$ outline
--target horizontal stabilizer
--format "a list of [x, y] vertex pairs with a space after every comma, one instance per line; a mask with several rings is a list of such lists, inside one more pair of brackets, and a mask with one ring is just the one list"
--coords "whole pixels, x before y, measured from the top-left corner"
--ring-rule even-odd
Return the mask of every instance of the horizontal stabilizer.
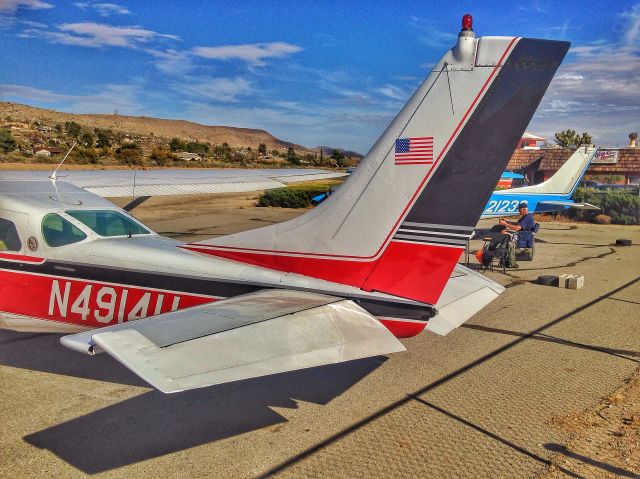
[[440, 335], [445, 335], [460, 326], [496, 298], [504, 291], [504, 287], [482, 275], [475, 272], [470, 269], [458, 264], [446, 286], [436, 306], [438, 314], [430, 319], [426, 329]]
[[73, 349], [89, 352], [96, 347], [106, 352], [162, 392], [170, 393], [256, 377], [391, 353], [405, 350], [404, 346], [375, 318], [351, 301], [342, 298], [306, 292], [283, 290], [264, 290], [221, 301], [131, 322], [93, 330], [61, 338], [61, 343]]
[[547, 209], [562, 207], [578, 209], [583, 210], [598, 210], [602, 209], [597, 206], [587, 203], [575, 203], [571, 200], [565, 200], [567, 201], [559, 200], [555, 201], [551, 200], [545, 200], [537, 203], [537, 208], [543, 211]]

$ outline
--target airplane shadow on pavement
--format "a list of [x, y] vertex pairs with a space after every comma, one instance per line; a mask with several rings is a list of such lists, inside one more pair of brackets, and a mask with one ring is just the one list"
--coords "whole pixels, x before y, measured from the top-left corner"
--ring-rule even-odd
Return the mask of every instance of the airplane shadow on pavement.
[[148, 384], [106, 354], [91, 356], [74, 351], [61, 345], [60, 340], [61, 334], [39, 333], [21, 333], [5, 330], [0, 330], [0, 364], [12, 367], [49, 373], [123, 384], [134, 386], [148, 387]]
[[[285, 422], [285, 418], [269, 407], [297, 408], [295, 399], [325, 405], [386, 362], [387, 357], [375, 357], [346, 363], [319, 367], [226, 384], [169, 395], [153, 390], [94, 412], [25, 436], [24, 440], [31, 445], [51, 451], [63, 460], [87, 474], [97, 473]], [[0, 331], [0, 364], [15, 367], [137, 386], [149, 386], [107, 355], [89, 357], [62, 347], [59, 343], [59, 335], [28, 334]]]

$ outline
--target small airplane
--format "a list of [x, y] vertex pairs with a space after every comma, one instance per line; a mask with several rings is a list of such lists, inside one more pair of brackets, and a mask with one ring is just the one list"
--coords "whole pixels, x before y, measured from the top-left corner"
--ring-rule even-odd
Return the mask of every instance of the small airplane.
[[539, 184], [495, 191], [486, 205], [482, 214], [481, 218], [491, 218], [518, 214], [519, 203], [528, 203], [529, 213], [540, 213], [565, 210], [570, 208], [585, 209], [600, 209], [588, 203], [577, 203], [571, 199], [578, 185], [584, 176], [597, 151], [594, 147], [579, 147], [553, 176]]
[[504, 171], [496, 187], [505, 188], [509, 188], [518, 186], [522, 186], [522, 182], [526, 179], [523, 175], [509, 171]]
[[161, 236], [101, 196], [62, 180], [0, 180], [0, 326], [20, 331], [70, 333], [60, 338], [63, 345], [86, 354], [106, 352], [159, 390], [167, 393], [406, 350], [398, 338], [413, 336], [425, 330], [447, 335], [503, 292], [503, 287], [457, 263], [490, 195], [568, 49], [568, 42], [512, 37], [474, 37], [471, 15], [465, 15], [456, 45], [443, 56], [342, 187], [318, 207], [288, 222], [192, 243], [184, 243]]

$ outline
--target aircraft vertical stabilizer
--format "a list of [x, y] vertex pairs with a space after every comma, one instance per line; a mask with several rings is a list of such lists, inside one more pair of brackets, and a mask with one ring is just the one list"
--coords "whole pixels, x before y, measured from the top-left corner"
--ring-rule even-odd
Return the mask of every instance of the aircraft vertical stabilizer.
[[567, 42], [511, 37], [477, 37], [467, 28], [460, 32], [457, 44], [443, 56], [342, 187], [312, 211], [284, 223], [186, 245], [187, 249], [254, 265], [313, 277], [435, 304], [444, 288], [459, 257], [508, 161], [569, 47]]
[[[517, 188], [517, 193], [550, 194], [559, 194], [571, 196], [584, 176], [598, 149], [592, 147], [582, 146], [576, 150], [556, 172], [552, 177], [541, 183], [535, 185]], [[512, 192], [516, 189], [511, 189], [507, 190], [501, 190], [499, 194], [507, 194]]]

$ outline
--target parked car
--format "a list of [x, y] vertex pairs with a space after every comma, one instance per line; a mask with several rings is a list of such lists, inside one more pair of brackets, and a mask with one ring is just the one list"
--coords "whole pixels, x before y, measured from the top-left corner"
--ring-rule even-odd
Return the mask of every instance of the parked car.
[[579, 186], [583, 188], [601, 189], [599, 188], [604, 185], [603, 184], [596, 181], [588, 180], [584, 180], [580, 182]]

